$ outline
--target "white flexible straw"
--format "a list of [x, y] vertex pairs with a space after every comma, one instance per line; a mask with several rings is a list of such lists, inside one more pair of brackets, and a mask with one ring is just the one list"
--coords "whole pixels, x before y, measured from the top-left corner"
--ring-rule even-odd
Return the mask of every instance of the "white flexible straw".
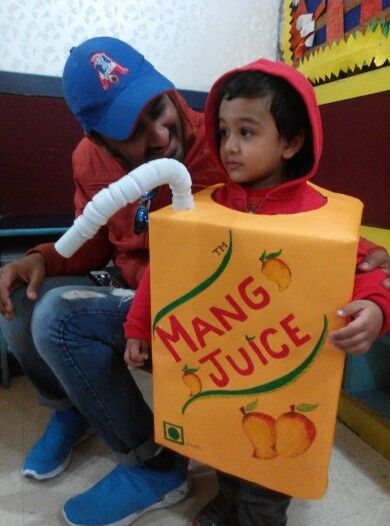
[[172, 205], [175, 210], [182, 210], [194, 208], [194, 202], [191, 190], [191, 177], [186, 167], [178, 161], [164, 158], [152, 161], [140, 166], [96, 194], [86, 206], [82, 215], [78, 216], [70, 228], [55, 244], [55, 248], [60, 255], [67, 258], [71, 257], [86, 241], [94, 236], [102, 225], [106, 224], [109, 218], [126, 205], [139, 199], [142, 195], [163, 184], [169, 184], [172, 191]]

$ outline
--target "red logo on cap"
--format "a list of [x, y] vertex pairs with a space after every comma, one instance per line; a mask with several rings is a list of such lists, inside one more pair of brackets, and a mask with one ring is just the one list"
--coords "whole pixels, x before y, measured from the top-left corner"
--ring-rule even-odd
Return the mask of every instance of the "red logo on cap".
[[98, 52], [91, 57], [91, 61], [97, 74], [101, 84], [104, 90], [106, 90], [112, 85], [118, 83], [120, 79], [119, 76], [124, 74], [128, 72], [128, 69], [124, 67], [117, 63], [107, 55], [102, 52]]

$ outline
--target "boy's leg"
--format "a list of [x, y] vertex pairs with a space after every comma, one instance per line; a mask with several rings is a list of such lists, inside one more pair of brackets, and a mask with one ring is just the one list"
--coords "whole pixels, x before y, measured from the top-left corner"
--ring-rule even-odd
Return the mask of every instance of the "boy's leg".
[[287, 509], [291, 500], [290, 496], [268, 489], [256, 484], [242, 480], [240, 486], [238, 512], [240, 526], [285, 526], [287, 523]]
[[292, 497], [268, 489], [256, 484], [248, 482], [232, 476], [217, 472], [219, 490], [217, 496], [198, 512], [193, 522], [193, 526], [285, 526], [287, 523], [287, 516], [286, 512]]
[[239, 526], [238, 511], [238, 499], [240, 491], [240, 479], [217, 471], [218, 489], [217, 495], [200, 510], [193, 521], [193, 526]]

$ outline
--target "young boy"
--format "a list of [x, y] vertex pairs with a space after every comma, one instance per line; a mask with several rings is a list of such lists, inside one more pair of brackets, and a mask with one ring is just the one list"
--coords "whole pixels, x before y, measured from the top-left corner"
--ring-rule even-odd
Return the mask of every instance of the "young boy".
[[[229, 176], [230, 181], [215, 190], [213, 197], [216, 202], [242, 212], [261, 214], [290, 214], [318, 209], [326, 204], [326, 198], [307, 182], [316, 173], [322, 149], [322, 130], [319, 110], [312, 87], [305, 77], [293, 68], [283, 63], [260, 60], [224, 75], [212, 87], [206, 106], [206, 134], [212, 151]], [[225, 525], [258, 526], [281, 526], [287, 523], [286, 511], [291, 497], [218, 472], [219, 490], [218, 496], [199, 512], [193, 524], [197, 526]], [[347, 352], [354, 354], [367, 352], [378, 335], [390, 328], [390, 294], [380, 286], [385, 276], [380, 269], [370, 273], [356, 275], [353, 301], [338, 311], [338, 315], [351, 318], [346, 327], [333, 332], [330, 337], [333, 344]], [[150, 353], [150, 305], [149, 276], [147, 272], [141, 282], [124, 327], [128, 343], [124, 360], [131, 365], [142, 365]], [[367, 251], [367, 243], [361, 239], [358, 249], [357, 265], [361, 262]]]

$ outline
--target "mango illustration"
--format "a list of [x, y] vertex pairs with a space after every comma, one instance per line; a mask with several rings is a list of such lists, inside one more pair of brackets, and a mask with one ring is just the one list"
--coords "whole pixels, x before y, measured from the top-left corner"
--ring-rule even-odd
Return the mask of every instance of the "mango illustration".
[[243, 414], [242, 425], [245, 433], [254, 447], [253, 456], [258, 459], [270, 459], [276, 457], [277, 453], [275, 448], [276, 442], [275, 420], [272, 416], [252, 410], [257, 407], [257, 399], [256, 401], [240, 408], [240, 410]]
[[261, 272], [270, 280], [278, 285], [279, 291], [283, 291], [288, 288], [291, 280], [291, 272], [289, 268], [285, 262], [278, 257], [282, 253], [282, 249], [274, 253], [269, 253], [268, 255], [265, 249], [259, 259], [262, 263]]
[[[304, 415], [296, 411], [294, 405], [290, 405], [291, 411], [280, 415], [276, 420], [276, 450], [278, 455], [289, 458], [295, 457], [301, 455], [310, 447], [316, 436], [316, 428], [313, 422]], [[315, 405], [303, 404], [297, 408], [302, 410], [308, 411], [318, 407]]]
[[190, 396], [194, 396], [202, 391], [202, 384], [201, 380], [197, 374], [194, 374], [199, 370], [195, 368], [189, 368], [186, 364], [182, 370], [184, 373], [182, 377], [184, 383], [190, 390]]

